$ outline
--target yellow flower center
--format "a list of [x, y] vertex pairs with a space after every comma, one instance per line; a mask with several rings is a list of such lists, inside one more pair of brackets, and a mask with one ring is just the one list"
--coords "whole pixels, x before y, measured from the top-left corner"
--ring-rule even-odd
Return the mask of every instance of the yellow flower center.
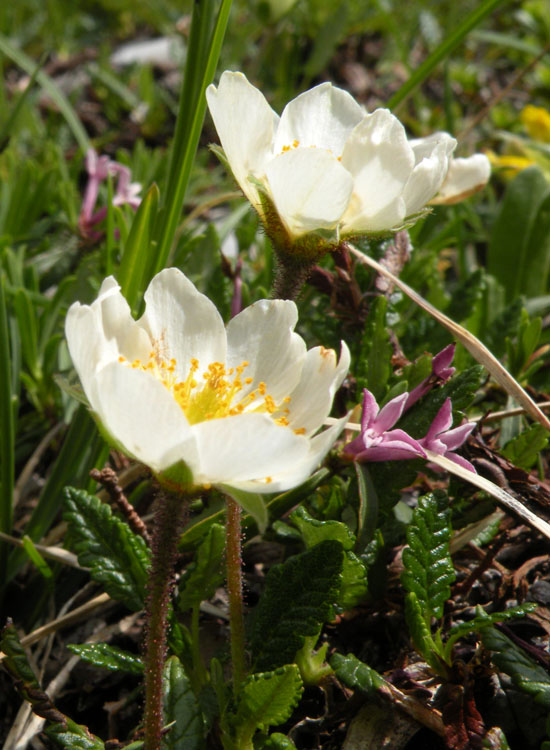
[[[210, 363], [200, 378], [197, 374], [200, 367], [198, 359], [191, 359], [187, 377], [180, 382], [175, 375], [177, 364], [175, 359], [165, 359], [153, 350], [145, 363], [138, 359], [130, 362], [120, 355], [119, 361], [133, 368], [152, 373], [169, 390], [191, 424], [195, 424], [203, 421], [237, 415], [247, 412], [266, 413], [273, 417], [277, 424], [287, 426], [289, 410], [285, 407], [290, 401], [290, 397], [285, 397], [280, 403], [276, 403], [272, 396], [268, 394], [266, 384], [262, 381], [252, 390], [242, 395], [243, 389], [251, 384], [253, 379], [242, 376], [249, 363], [245, 361], [235, 368], [228, 368], [220, 362]], [[302, 428], [294, 431], [298, 434], [304, 434], [306, 430]]]

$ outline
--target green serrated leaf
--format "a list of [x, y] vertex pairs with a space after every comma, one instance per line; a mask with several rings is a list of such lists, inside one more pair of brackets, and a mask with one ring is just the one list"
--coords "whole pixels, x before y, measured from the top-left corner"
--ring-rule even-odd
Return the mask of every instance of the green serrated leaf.
[[347, 525], [339, 521], [331, 520], [319, 520], [314, 518], [307, 512], [303, 506], [300, 506], [289, 515], [289, 519], [299, 530], [307, 548], [311, 548], [322, 541], [332, 539], [340, 542], [344, 550], [353, 550], [355, 542], [355, 537]]
[[133, 610], [143, 609], [150, 557], [149, 551], [143, 538], [133, 533], [127, 524], [113, 515], [110, 507], [84, 491], [66, 487], [64, 518], [69, 524], [76, 539], [75, 548], [80, 564], [91, 569], [90, 575], [94, 580], [103, 584], [107, 593]]
[[66, 750], [104, 750], [105, 745], [100, 739], [91, 734], [87, 727], [77, 724], [68, 718], [64, 724], [59, 723], [50, 725], [45, 731], [47, 736], [60, 747]]
[[367, 570], [365, 565], [361, 559], [351, 551], [345, 551], [343, 560], [340, 592], [336, 603], [344, 610], [348, 610], [355, 606], [364, 599], [368, 591]]
[[272, 567], [267, 576], [265, 590], [256, 608], [250, 643], [257, 670], [271, 669], [292, 662], [296, 653], [303, 645], [305, 637], [316, 635], [323, 623], [332, 618], [332, 607], [336, 600], [340, 589], [343, 552], [341, 544], [334, 540], [326, 540], [303, 553], [292, 557], [284, 563]]
[[19, 689], [27, 701], [31, 699], [28, 696], [28, 691], [40, 688], [38, 680], [29, 662], [16, 630], [12, 622], [8, 621], [2, 632], [0, 642], [0, 648], [6, 655], [4, 662], [4, 666], [9, 672], [20, 684]]
[[115, 671], [121, 671], [136, 674], [142, 674], [144, 669], [143, 662], [140, 657], [136, 655], [105, 643], [99, 643], [95, 644], [67, 644], [67, 648], [85, 661], [99, 667]]
[[531, 602], [509, 608], [505, 611], [488, 614], [483, 611], [473, 619], [450, 628], [447, 633], [447, 641], [445, 647], [446, 654], [450, 654], [451, 648], [458, 639], [470, 633], [477, 632], [482, 632], [485, 628], [490, 627], [495, 623], [498, 623], [519, 617], [525, 616], [536, 609], [537, 605]]
[[[450, 597], [450, 585], [456, 578], [449, 551], [449, 542], [451, 533], [449, 509], [442, 505], [444, 493], [433, 493], [421, 497], [413, 513], [413, 518], [407, 529], [407, 541], [409, 546], [403, 550], [403, 563], [405, 568], [401, 578], [403, 585], [408, 592], [414, 593], [419, 605], [425, 625], [429, 626], [432, 617], [441, 618], [444, 604]], [[414, 607], [411, 611], [416, 616], [417, 611]]]
[[260, 738], [259, 741], [255, 741], [255, 747], [259, 750], [296, 750], [296, 746], [289, 737], [280, 733], [274, 733], [265, 738]]
[[374, 693], [386, 684], [382, 676], [373, 669], [359, 660], [355, 655], [349, 654], [345, 656], [335, 653], [330, 661], [330, 664], [334, 670], [338, 679], [342, 681], [346, 686], [353, 689], [357, 689], [369, 695]]
[[237, 740], [236, 745], [239, 749], [247, 747], [255, 731], [259, 729], [265, 731], [270, 726], [281, 724], [287, 720], [298, 703], [303, 690], [303, 686], [299, 671], [296, 665], [288, 664], [274, 671], [254, 674], [249, 677], [242, 685], [237, 700], [236, 712], [233, 721], [236, 731]]
[[29, 663], [14, 626], [10, 621], [4, 628], [0, 640], [0, 648], [6, 655], [4, 665], [13, 678], [15, 687], [22, 699], [28, 701], [36, 714], [46, 719], [48, 725], [45, 732], [58, 746], [67, 750], [104, 750], [104, 743], [98, 738], [91, 734], [87, 728], [77, 724], [55, 708], [45, 693], [41, 690], [37, 679], [32, 668]]
[[163, 674], [164, 696], [164, 721], [165, 725], [176, 722], [164, 736], [162, 745], [165, 750], [199, 750], [203, 747], [203, 722], [201, 710], [182, 665], [176, 656], [172, 656], [166, 661]]
[[450, 318], [458, 322], [462, 321], [470, 317], [474, 309], [481, 299], [486, 285], [485, 273], [483, 269], [478, 269], [461, 281], [461, 282], [454, 291], [451, 301], [445, 312]]
[[194, 562], [189, 565], [179, 584], [179, 594], [177, 602], [178, 609], [183, 612], [212, 597], [218, 587], [222, 584], [224, 579], [223, 560], [225, 545], [225, 528], [219, 524], [213, 524], [197, 550]]
[[493, 652], [492, 659], [498, 668], [510, 676], [515, 684], [522, 690], [534, 696], [535, 701], [550, 709], [550, 676], [548, 671], [531, 659], [527, 653], [501, 632], [491, 626], [481, 631], [481, 638], [485, 648]]
[[548, 445], [548, 433], [542, 425], [538, 424], [533, 424], [515, 438], [507, 442], [502, 450], [502, 454], [517, 466], [528, 471], [534, 465], [538, 458], [539, 454]]
[[436, 645], [432, 637], [430, 628], [425, 619], [425, 611], [414, 592], [409, 592], [405, 599], [405, 617], [411, 638], [417, 650], [426, 660], [426, 661], [434, 666], [434, 658], [436, 649]]

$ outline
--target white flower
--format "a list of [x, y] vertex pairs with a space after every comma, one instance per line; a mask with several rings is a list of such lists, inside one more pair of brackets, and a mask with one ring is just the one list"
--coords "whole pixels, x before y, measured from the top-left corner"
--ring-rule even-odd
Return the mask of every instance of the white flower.
[[[218, 86], [209, 86], [206, 93], [209, 106], [224, 151], [237, 182], [269, 228], [273, 218], [268, 207], [273, 204], [291, 242], [308, 233], [329, 230], [336, 237], [396, 230], [421, 211], [438, 193], [445, 182], [456, 140], [446, 133], [437, 133], [427, 138], [408, 141], [403, 124], [385, 108], [369, 114], [345, 91], [325, 82], [298, 96], [286, 106], [280, 118], [271, 108], [260, 91], [250, 84], [243, 74], [225, 71]], [[461, 194], [474, 187], [465, 178], [460, 187]], [[447, 193], [453, 188], [449, 182]]]
[[112, 441], [126, 453], [149, 466], [162, 479], [196, 485], [217, 485], [238, 496], [239, 491], [258, 493], [281, 491], [301, 484], [324, 458], [344, 425], [345, 419], [316, 435], [330, 411], [334, 394], [346, 375], [349, 365], [349, 351], [344, 342], [339, 362], [334, 352], [319, 346], [308, 351], [302, 338], [293, 331], [298, 318], [295, 303], [281, 300], [260, 300], [232, 319], [226, 329], [216, 307], [177, 269], [166, 269], [153, 278], [145, 294], [146, 311], [136, 322], [113, 276], [106, 278], [93, 305], [72, 304], [66, 319], [66, 334], [70, 353], [93, 412]]
[[446, 177], [436, 197], [431, 200], [430, 204], [454, 204], [472, 195], [484, 187], [490, 176], [490, 161], [484, 154], [476, 154], [467, 158], [452, 158], [449, 167]]

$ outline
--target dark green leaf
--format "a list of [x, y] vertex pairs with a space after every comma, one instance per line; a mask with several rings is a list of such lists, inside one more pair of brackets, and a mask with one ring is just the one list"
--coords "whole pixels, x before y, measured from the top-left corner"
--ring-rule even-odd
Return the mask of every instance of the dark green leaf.
[[6, 655], [4, 665], [14, 680], [14, 684], [20, 696], [30, 703], [35, 714], [47, 720], [46, 734], [60, 747], [69, 750], [104, 750], [104, 743], [89, 732], [87, 728], [77, 724], [56, 709], [48, 697], [41, 689], [23, 648], [20, 642], [13, 624], [9, 623], [2, 631], [0, 642], [0, 648]]
[[163, 681], [164, 685], [164, 725], [176, 722], [164, 736], [163, 747], [167, 750], [200, 750], [203, 746], [203, 723], [201, 710], [193, 692], [190, 683], [180, 662], [177, 657], [172, 656], [167, 661], [164, 667]]
[[341, 544], [333, 540], [327, 540], [279, 565], [273, 566], [267, 575], [265, 590], [256, 609], [250, 644], [257, 668], [263, 670], [277, 667], [292, 662], [297, 651], [303, 646], [304, 637], [318, 634], [320, 627], [332, 617], [332, 606], [336, 601], [340, 587], [343, 552]]
[[213, 524], [198, 548], [195, 557], [195, 561], [189, 565], [179, 584], [179, 594], [177, 602], [178, 607], [182, 612], [212, 597], [218, 587], [223, 583], [224, 577], [223, 560], [225, 545], [225, 528], [219, 524]]
[[76, 538], [75, 548], [80, 565], [91, 568], [91, 576], [94, 580], [103, 584], [107, 593], [133, 610], [143, 609], [150, 555], [143, 538], [133, 533], [127, 524], [113, 515], [110, 507], [86, 492], [68, 487], [65, 492], [65, 507], [64, 516]]
[[542, 425], [538, 424], [533, 424], [515, 438], [509, 441], [502, 450], [502, 454], [514, 464], [522, 469], [529, 470], [536, 462], [540, 453], [548, 445], [548, 433]]
[[342, 681], [346, 686], [353, 689], [357, 689], [367, 694], [371, 694], [375, 692], [385, 684], [383, 677], [374, 670], [362, 662], [354, 654], [349, 654], [345, 656], [335, 653], [330, 661], [330, 665], [334, 670], [338, 679]]
[[24, 649], [20, 642], [17, 632], [12, 622], [8, 621], [7, 625], [3, 628], [0, 643], [1, 650], [6, 654], [4, 665], [14, 679], [20, 682], [20, 689], [24, 694], [25, 700], [30, 700], [28, 696], [28, 690], [39, 689], [39, 684], [34, 672], [28, 661], [28, 659]]
[[368, 388], [374, 395], [377, 400], [381, 400], [384, 395], [386, 387], [391, 371], [391, 358], [393, 351], [390, 343], [388, 331], [386, 325], [386, 317], [387, 299], [381, 295], [374, 300], [370, 308], [357, 360], [355, 373], [358, 391], [360, 394], [363, 388]]
[[484, 612], [473, 618], [473, 619], [450, 628], [447, 633], [446, 652], [449, 653], [452, 646], [458, 639], [470, 633], [477, 632], [482, 632], [484, 628], [491, 627], [494, 623], [498, 623], [524, 616], [535, 610], [537, 607], [536, 603], [530, 602], [512, 607], [505, 611], [488, 614]]
[[445, 496], [441, 493], [433, 493], [420, 498], [411, 522], [407, 528], [407, 538], [408, 546], [403, 551], [404, 570], [401, 579], [406, 590], [415, 594], [422, 612], [424, 622], [429, 626], [432, 617], [441, 618], [444, 604], [450, 597], [450, 585], [456, 579], [449, 551], [449, 543], [451, 531], [449, 509], [443, 505]]
[[113, 646], [106, 643], [99, 643], [95, 644], [67, 644], [67, 648], [85, 661], [99, 667], [115, 671], [122, 671], [134, 674], [142, 674], [144, 669], [143, 663], [140, 657]]
[[549, 219], [549, 191], [547, 182], [539, 169], [534, 167], [522, 171], [509, 183], [492, 231], [488, 254], [488, 270], [504, 287], [509, 303], [518, 296], [524, 294], [529, 297], [538, 296], [546, 292], [546, 282], [548, 274], [549, 252], [548, 239]]
[[550, 676], [549, 672], [530, 658], [527, 653], [506, 636], [492, 626], [481, 631], [481, 637], [485, 648], [493, 652], [492, 659], [498, 668], [510, 676], [517, 687], [532, 695], [537, 702], [550, 709]]
[[50, 725], [45, 731], [46, 735], [60, 747], [64, 750], [104, 750], [104, 743], [98, 738], [91, 734], [87, 727], [77, 724], [73, 721], [67, 718], [65, 722]]
[[355, 536], [345, 524], [341, 522], [333, 520], [318, 520], [309, 515], [303, 506], [300, 506], [289, 515], [289, 519], [299, 530], [307, 548], [311, 548], [320, 542], [328, 539], [332, 539], [340, 542], [344, 550], [352, 550], [355, 543]]

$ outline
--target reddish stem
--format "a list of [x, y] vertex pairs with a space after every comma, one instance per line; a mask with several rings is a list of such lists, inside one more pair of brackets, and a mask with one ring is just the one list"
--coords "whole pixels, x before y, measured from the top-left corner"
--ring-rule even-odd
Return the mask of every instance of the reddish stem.
[[145, 702], [144, 725], [145, 731], [144, 750], [160, 750], [161, 740], [163, 718], [162, 707], [162, 673], [166, 654], [167, 634], [167, 617], [170, 595], [174, 580], [173, 573], [180, 528], [183, 524], [189, 498], [163, 492], [157, 498], [155, 506], [155, 522], [152, 540], [152, 564], [149, 576], [147, 608], [147, 628], [145, 650]]
[[236, 694], [239, 687], [245, 676], [244, 619], [243, 614], [242, 573], [241, 538], [241, 507], [231, 498], [227, 496], [226, 503], [227, 512], [226, 529], [226, 550], [227, 584], [229, 602], [231, 649], [234, 694]]

